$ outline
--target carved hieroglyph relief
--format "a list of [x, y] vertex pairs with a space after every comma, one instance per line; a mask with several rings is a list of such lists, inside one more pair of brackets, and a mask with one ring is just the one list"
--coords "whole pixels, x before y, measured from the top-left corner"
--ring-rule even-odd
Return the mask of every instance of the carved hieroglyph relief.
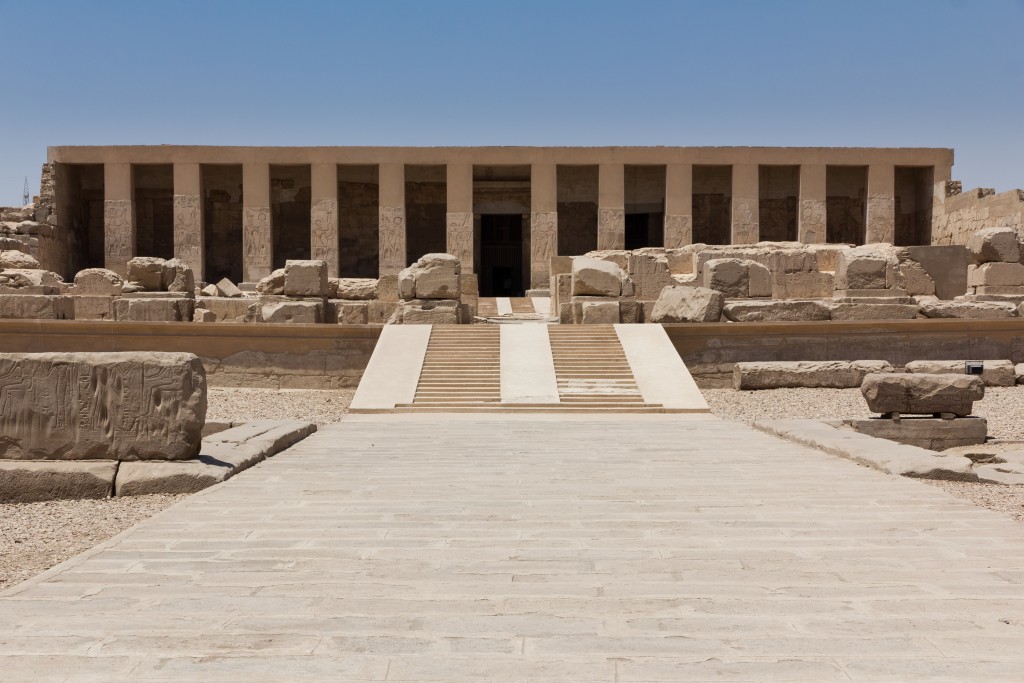
[[798, 234], [801, 242], [809, 244], [826, 242], [826, 205], [824, 201], [820, 200], [805, 199], [800, 201], [800, 208]]
[[174, 221], [174, 249], [175, 257], [183, 260], [191, 266], [196, 273], [200, 272], [203, 264], [202, 249], [202, 226], [200, 212], [200, 197], [192, 195], [175, 195], [173, 199]]
[[192, 354], [113, 353], [105, 354], [43, 354], [0, 354], [0, 457], [14, 459], [115, 459], [119, 460], [191, 458], [197, 456], [206, 412], [206, 377], [201, 361]]
[[755, 210], [758, 205], [757, 200], [747, 198], [737, 197], [733, 199], [732, 244], [753, 244], [759, 240], [759, 225], [758, 216]]
[[404, 207], [381, 207], [379, 213], [379, 270], [381, 275], [396, 274], [406, 267], [406, 237], [405, 233], [406, 225]]
[[104, 242], [106, 267], [126, 276], [127, 262], [134, 256], [134, 232], [132, 222], [132, 202], [128, 200], [104, 200]]
[[272, 255], [271, 211], [269, 207], [246, 207], [243, 216], [243, 247], [245, 280], [253, 281], [269, 275], [271, 269]]
[[884, 242], [892, 243], [894, 239], [895, 227], [895, 200], [892, 195], [882, 194], [868, 194], [866, 212], [867, 216], [866, 233], [866, 242], [871, 243]]
[[666, 215], [665, 219], [664, 240], [664, 246], [667, 248], [677, 249], [692, 243], [692, 231], [693, 221], [691, 215]]
[[474, 234], [473, 214], [469, 212], [451, 212], [446, 214], [446, 234], [447, 252], [460, 260], [462, 272], [467, 273], [474, 272]]
[[604, 250], [623, 249], [625, 242], [625, 217], [623, 208], [600, 208], [598, 219], [598, 250]]
[[329, 275], [333, 276], [337, 274], [338, 251], [338, 207], [336, 199], [321, 199], [312, 204], [311, 211], [311, 258], [325, 260], [328, 264]]
[[557, 254], [557, 243], [558, 227], [557, 212], [533, 212], [531, 216], [531, 230], [530, 234], [531, 256], [531, 288], [547, 289], [550, 285], [550, 259]]

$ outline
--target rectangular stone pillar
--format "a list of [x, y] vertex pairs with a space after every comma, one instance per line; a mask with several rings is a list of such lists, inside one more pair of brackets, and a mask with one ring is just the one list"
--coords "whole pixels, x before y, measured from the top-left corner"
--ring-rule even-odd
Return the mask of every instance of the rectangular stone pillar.
[[404, 164], [398, 163], [388, 163], [379, 165], [379, 180], [380, 184], [379, 203], [379, 275], [396, 275], [407, 266], [406, 237], [405, 195]]
[[471, 164], [448, 164], [447, 169], [446, 248], [448, 253], [460, 259], [462, 272], [467, 274], [475, 272], [474, 253], [473, 168]]
[[337, 165], [333, 163], [316, 163], [311, 165], [311, 211], [310, 222], [311, 258], [327, 261], [328, 277], [337, 277], [339, 272], [339, 246]]
[[803, 243], [823, 243], [827, 242], [826, 219], [826, 166], [818, 164], [805, 164], [800, 166], [799, 173], [799, 201], [798, 224], [798, 240]]
[[530, 239], [531, 289], [548, 289], [550, 285], [550, 262], [552, 257], [557, 255], [558, 222], [557, 217], [557, 168], [555, 164], [534, 164], [531, 168], [531, 210]]
[[871, 165], [868, 169], [866, 218], [866, 243], [874, 243], [883, 242], [891, 244], [894, 240], [895, 228], [895, 167], [891, 165]]
[[133, 201], [134, 188], [131, 163], [106, 163], [104, 167], [104, 262], [107, 269], [114, 271], [123, 277], [127, 276], [127, 263], [135, 254], [136, 223]]
[[269, 275], [272, 270], [273, 244], [272, 229], [272, 216], [270, 196], [270, 171], [269, 164], [256, 162], [243, 164], [243, 279], [247, 282], [255, 282]]
[[752, 244], [759, 241], [759, 167], [755, 164], [738, 164], [732, 166], [732, 219], [731, 244]]
[[192, 269], [197, 282], [203, 280], [205, 261], [202, 193], [201, 182], [201, 166], [197, 163], [175, 163], [173, 167], [173, 204], [174, 256], [188, 264]]
[[669, 248], [679, 248], [692, 243], [693, 218], [692, 213], [692, 164], [671, 164], [666, 166], [665, 214], [664, 225], [664, 247]]
[[625, 246], [624, 189], [624, 166], [620, 164], [599, 164], [599, 201], [597, 246], [598, 250], [622, 250]]

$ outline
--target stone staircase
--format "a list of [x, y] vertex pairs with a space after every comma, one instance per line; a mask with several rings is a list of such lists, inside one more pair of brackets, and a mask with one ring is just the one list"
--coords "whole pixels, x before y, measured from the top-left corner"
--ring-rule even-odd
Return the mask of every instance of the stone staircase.
[[436, 325], [432, 327], [413, 403], [396, 405], [396, 412], [441, 411], [461, 410], [471, 407], [495, 407], [500, 405], [500, 347], [499, 328], [490, 325], [450, 326]]
[[660, 405], [646, 403], [636, 383], [619, 339], [612, 325], [550, 326], [549, 335], [560, 400], [562, 407], [576, 409], [613, 410], [617, 412], [656, 412]]

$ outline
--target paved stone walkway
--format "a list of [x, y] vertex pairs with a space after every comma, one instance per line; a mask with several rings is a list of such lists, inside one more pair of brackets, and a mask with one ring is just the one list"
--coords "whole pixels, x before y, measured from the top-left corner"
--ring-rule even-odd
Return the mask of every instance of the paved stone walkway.
[[1024, 675], [1024, 528], [995, 513], [959, 502], [935, 487], [884, 475], [708, 416], [649, 415], [585, 417], [510, 415], [483, 421], [466, 416], [354, 416], [220, 486], [201, 493], [0, 598], [0, 680], [381, 680], [546, 679], [562, 681], [806, 680], [811, 681], [1020, 681]]

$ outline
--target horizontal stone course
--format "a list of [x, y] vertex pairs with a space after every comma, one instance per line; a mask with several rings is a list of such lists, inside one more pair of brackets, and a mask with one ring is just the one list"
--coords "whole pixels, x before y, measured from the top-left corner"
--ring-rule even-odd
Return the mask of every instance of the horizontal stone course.
[[733, 388], [740, 390], [754, 390], [796, 387], [819, 388], [858, 388], [869, 373], [885, 373], [894, 371], [887, 361], [863, 360], [865, 361], [787, 361], [743, 362], [735, 363], [733, 370]]

